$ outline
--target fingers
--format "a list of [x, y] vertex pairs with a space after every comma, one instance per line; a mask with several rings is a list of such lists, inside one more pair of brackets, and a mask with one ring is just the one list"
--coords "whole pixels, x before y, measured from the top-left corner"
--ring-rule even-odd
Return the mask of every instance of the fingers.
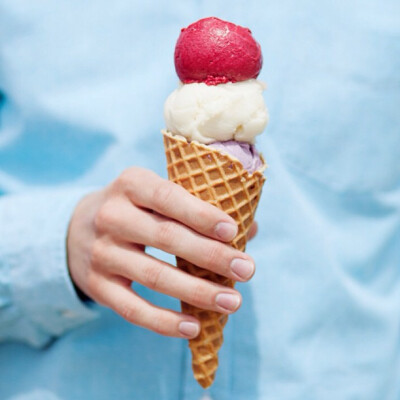
[[251, 226], [249, 230], [248, 235], [247, 234], [248, 240], [249, 240], [253, 239], [256, 235], [258, 231], [258, 225], [256, 221], [254, 221]]
[[96, 301], [111, 308], [125, 319], [134, 324], [146, 328], [162, 335], [185, 338], [192, 338], [198, 336], [200, 329], [199, 323], [194, 317], [155, 306], [140, 297], [127, 285], [123, 283], [116, 277], [113, 279], [102, 279], [98, 284], [97, 296]]
[[163, 179], [150, 171], [138, 168], [133, 168], [125, 172], [125, 178], [127, 194], [136, 205], [153, 210], [160, 214], [178, 221], [198, 232], [209, 237], [224, 241], [230, 241], [236, 236], [238, 229], [237, 225], [233, 219], [225, 213], [216, 207], [197, 198], [180, 186], [167, 180]]
[[109, 230], [114, 229], [113, 235], [118, 235], [127, 241], [157, 248], [185, 259], [198, 266], [238, 281], [246, 281], [250, 279], [256, 270], [253, 260], [246, 254], [235, 249], [228, 245], [198, 234], [187, 227], [176, 222], [131, 206], [130, 204], [121, 202], [117, 211], [113, 214], [114, 222], [109, 224]]
[[105, 256], [109, 265], [109, 271], [114, 274], [122, 276], [139, 283], [153, 290], [179, 299], [185, 302], [201, 308], [224, 313], [231, 313], [235, 311], [240, 307], [241, 301], [241, 296], [236, 290], [190, 275], [166, 263], [133, 248], [124, 248], [111, 245]]

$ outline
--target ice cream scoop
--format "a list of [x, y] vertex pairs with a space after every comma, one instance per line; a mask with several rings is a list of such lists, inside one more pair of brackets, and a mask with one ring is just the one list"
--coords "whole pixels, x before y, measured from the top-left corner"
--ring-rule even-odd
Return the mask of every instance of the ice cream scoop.
[[164, 107], [164, 114], [167, 130], [185, 137], [190, 141], [195, 140], [207, 144], [217, 141], [237, 140], [254, 144], [255, 137], [263, 131], [268, 121], [268, 114], [262, 94], [265, 85], [254, 79], [241, 82], [221, 84], [214, 86], [209, 86], [204, 83], [181, 84], [168, 98]]
[[260, 45], [254, 39], [249, 29], [234, 24], [214, 17], [208, 17], [200, 20], [182, 29], [175, 48], [175, 67], [178, 76], [183, 83], [204, 82], [209, 85], [214, 85], [229, 82], [235, 82], [257, 78], [262, 66], [262, 57]]
[[250, 174], [263, 167], [264, 164], [260, 157], [260, 156], [254, 145], [244, 142], [239, 142], [232, 140], [220, 142], [214, 142], [209, 146], [218, 150], [223, 154], [227, 154], [235, 157]]

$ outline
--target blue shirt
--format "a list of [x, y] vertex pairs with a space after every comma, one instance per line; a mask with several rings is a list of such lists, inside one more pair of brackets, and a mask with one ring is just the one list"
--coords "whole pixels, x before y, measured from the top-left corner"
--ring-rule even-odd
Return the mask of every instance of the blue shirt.
[[[395, 400], [400, 398], [400, 13], [399, 1], [357, 0], [326, 2], [283, 0], [278, 2], [205, 0], [153, 1], [59, 1], [0, 0], [0, 398], [9, 400], [130, 399], [196, 400], [206, 396], [220, 400], [335, 400], [340, 399]], [[131, 164], [147, 167], [166, 177], [161, 135], [163, 102], [178, 83], [171, 58], [180, 28], [210, 14], [250, 27], [263, 48], [264, 64], [260, 79], [268, 83], [266, 98], [272, 121], [257, 143], [268, 162], [267, 180], [257, 216], [260, 228], [257, 238], [247, 246], [259, 269], [250, 283], [237, 285], [243, 296], [243, 307], [229, 319], [215, 384], [205, 393], [193, 379], [186, 340], [163, 337], [130, 324], [106, 308], [78, 299], [66, 267], [65, 242], [69, 219], [81, 196], [111, 181]], [[141, 295], [155, 303], [179, 310], [179, 301], [152, 292], [143, 287], [135, 287]], [[172, 257], [153, 251], [171, 262]]]

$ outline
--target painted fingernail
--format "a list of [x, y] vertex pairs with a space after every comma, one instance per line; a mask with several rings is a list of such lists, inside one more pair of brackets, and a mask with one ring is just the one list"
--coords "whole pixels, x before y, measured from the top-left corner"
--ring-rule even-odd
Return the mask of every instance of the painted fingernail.
[[242, 259], [238, 258], [235, 258], [231, 263], [231, 269], [234, 274], [235, 274], [240, 278], [244, 280], [248, 280], [254, 273], [255, 269], [254, 263], [249, 260]]
[[225, 293], [221, 293], [216, 296], [216, 302], [218, 306], [228, 311], [236, 311], [238, 308], [240, 304], [240, 297], [237, 295]]
[[184, 321], [180, 323], [178, 328], [180, 333], [185, 336], [188, 337], [196, 337], [199, 333], [200, 329], [198, 324], [193, 322]]
[[227, 241], [233, 240], [236, 235], [237, 235], [238, 229], [237, 225], [235, 224], [230, 223], [226, 222], [221, 222], [216, 225], [215, 230], [216, 235], [222, 240]]

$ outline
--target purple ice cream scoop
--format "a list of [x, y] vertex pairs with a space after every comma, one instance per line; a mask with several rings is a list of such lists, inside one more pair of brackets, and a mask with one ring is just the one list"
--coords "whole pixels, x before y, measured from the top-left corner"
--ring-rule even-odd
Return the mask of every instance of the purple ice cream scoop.
[[250, 174], [254, 172], [263, 166], [263, 163], [254, 145], [246, 142], [235, 141], [233, 140], [226, 141], [222, 141], [211, 143], [209, 146], [216, 149], [226, 153], [238, 159], [243, 166]]

